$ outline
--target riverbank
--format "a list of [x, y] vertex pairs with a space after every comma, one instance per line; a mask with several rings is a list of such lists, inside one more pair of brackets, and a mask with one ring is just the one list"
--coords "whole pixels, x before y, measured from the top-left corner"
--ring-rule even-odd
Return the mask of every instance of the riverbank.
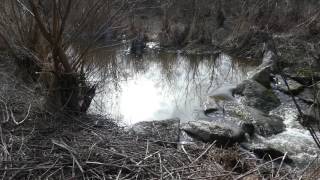
[[306, 170], [299, 170], [282, 163], [286, 159], [281, 157], [269, 160], [260, 159], [236, 145], [228, 148], [217, 147], [212, 143], [181, 144], [177, 142], [170, 142], [141, 138], [137, 134], [131, 133], [119, 126], [115, 120], [95, 115], [85, 115], [76, 117], [59, 113], [53, 114], [43, 111], [41, 99], [41, 95], [36, 93], [36, 86], [28, 76], [16, 66], [13, 59], [5, 54], [1, 54], [1, 91], [1, 137], [2, 151], [1, 172], [2, 178], [21, 179], [31, 178], [56, 179], [176, 179], [256, 179], [263, 178], [296, 179], [302, 176], [312, 179], [314, 170], [312, 165]]

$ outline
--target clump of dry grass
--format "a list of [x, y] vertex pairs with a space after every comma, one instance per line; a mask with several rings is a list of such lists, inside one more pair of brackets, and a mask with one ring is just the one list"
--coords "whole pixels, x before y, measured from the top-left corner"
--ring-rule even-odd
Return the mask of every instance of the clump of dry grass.
[[185, 145], [180, 148], [168, 148], [146, 140], [137, 140], [118, 126], [110, 127], [111, 121], [105, 128], [93, 128], [89, 123], [82, 119], [72, 119], [76, 123], [57, 129], [53, 132], [44, 132], [25, 127], [24, 132], [9, 132], [3, 129], [1, 134], [2, 140], [1, 160], [0, 171], [2, 178], [7, 179], [121, 179], [238, 179], [253, 174], [259, 177], [288, 179], [296, 176], [290, 173], [290, 169], [275, 165], [273, 161], [265, 163], [255, 158], [250, 158], [251, 156], [247, 153], [242, 153], [238, 147], [234, 147], [230, 149], [217, 148], [212, 144]]

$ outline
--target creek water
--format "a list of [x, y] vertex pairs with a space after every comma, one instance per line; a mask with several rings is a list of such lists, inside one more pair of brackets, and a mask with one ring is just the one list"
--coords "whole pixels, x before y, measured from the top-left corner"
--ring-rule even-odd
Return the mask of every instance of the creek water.
[[[161, 120], [172, 118], [178, 118], [183, 122], [195, 120], [199, 113], [203, 113], [203, 109], [209, 94], [219, 87], [227, 85], [235, 85], [248, 78], [248, 75], [258, 66], [260, 62], [235, 59], [227, 55], [222, 53], [215, 55], [184, 55], [178, 52], [162, 52], [158, 51], [156, 43], [149, 43], [147, 51], [142, 57], [136, 57], [130, 54], [127, 46], [119, 47], [109, 51], [103, 50], [99, 50], [92, 55], [93, 62], [94, 66], [88, 68], [91, 73], [91, 81], [99, 81], [99, 92], [96, 96], [92, 105], [90, 111], [108, 116], [108, 117], [119, 120], [122, 125], [129, 126], [141, 121]], [[315, 157], [320, 153], [308, 131], [297, 122], [297, 111], [289, 96], [277, 91], [276, 92], [282, 103], [281, 106], [270, 112], [283, 118], [286, 126], [286, 130], [279, 134], [267, 138], [259, 137], [263, 143], [269, 145], [273, 148], [289, 153], [290, 157], [296, 161], [298, 165], [305, 166]]]
[[203, 104], [206, 102], [208, 94], [215, 89], [225, 85], [234, 85], [247, 78], [249, 72], [255, 68], [257, 63], [247, 62], [243, 62], [234, 59], [226, 54], [212, 55], [183, 55], [178, 52], [167, 53], [157, 52], [155, 43], [148, 43], [149, 50], [141, 57], [134, 57], [126, 52], [128, 52], [126, 47], [117, 49], [114, 55], [110, 56], [101, 54], [100, 57], [113, 58], [110, 62], [114, 64], [104, 68], [115, 68], [111, 73], [110, 70], [102, 70], [109, 73], [103, 75], [99, 74], [98, 77], [110, 76], [102, 79], [106, 83], [103, 83], [102, 92], [98, 94], [93, 105], [93, 110], [108, 115], [116, 119], [120, 119], [123, 124], [130, 125], [141, 121], [160, 120], [171, 118], [179, 118], [184, 122], [194, 120], [195, 115], [199, 112], [203, 110]]

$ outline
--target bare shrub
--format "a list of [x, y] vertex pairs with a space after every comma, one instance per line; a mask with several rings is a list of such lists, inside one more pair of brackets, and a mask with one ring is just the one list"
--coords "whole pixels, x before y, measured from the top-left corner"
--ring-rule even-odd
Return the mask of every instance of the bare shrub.
[[84, 71], [85, 59], [85, 55], [100, 42], [104, 43], [106, 42], [110, 45], [118, 41], [117, 35], [128, 28], [122, 21], [127, 17], [130, 8], [134, 7], [136, 2], [123, 1], [117, 0], [99, 0], [87, 1], [83, 0], [75, 1], [71, 0], [65, 1], [61, 0], [51, 1], [25, 0], [15, 1], [3, 0], [0, 6], [0, 33], [3, 40], [14, 50], [22, 50], [31, 56], [33, 62], [41, 69], [38, 73], [39, 81], [43, 82], [45, 88], [48, 93], [48, 103], [54, 104], [52, 107], [59, 109], [68, 110], [76, 113], [81, 112], [85, 112], [88, 108], [93, 97], [95, 86], [90, 86], [86, 80], [86, 75]]

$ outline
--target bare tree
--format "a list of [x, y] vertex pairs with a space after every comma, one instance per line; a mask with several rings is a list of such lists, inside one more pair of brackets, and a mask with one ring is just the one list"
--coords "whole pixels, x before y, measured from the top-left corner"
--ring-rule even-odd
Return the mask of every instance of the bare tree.
[[137, 2], [130, 2], [126, 0], [24, 0], [1, 0], [0, 11], [0, 37], [5, 41], [7, 45], [13, 49], [22, 49], [33, 56], [33, 62], [41, 69], [38, 73], [38, 80], [44, 82], [46, 90], [48, 91], [47, 101], [52, 107], [77, 113], [86, 111], [95, 93], [95, 85], [90, 86], [86, 81], [84, 72], [85, 60], [85, 55], [91, 51], [104, 36], [119, 33], [127, 28], [124, 20], [129, 12], [129, 9], [134, 7]]

